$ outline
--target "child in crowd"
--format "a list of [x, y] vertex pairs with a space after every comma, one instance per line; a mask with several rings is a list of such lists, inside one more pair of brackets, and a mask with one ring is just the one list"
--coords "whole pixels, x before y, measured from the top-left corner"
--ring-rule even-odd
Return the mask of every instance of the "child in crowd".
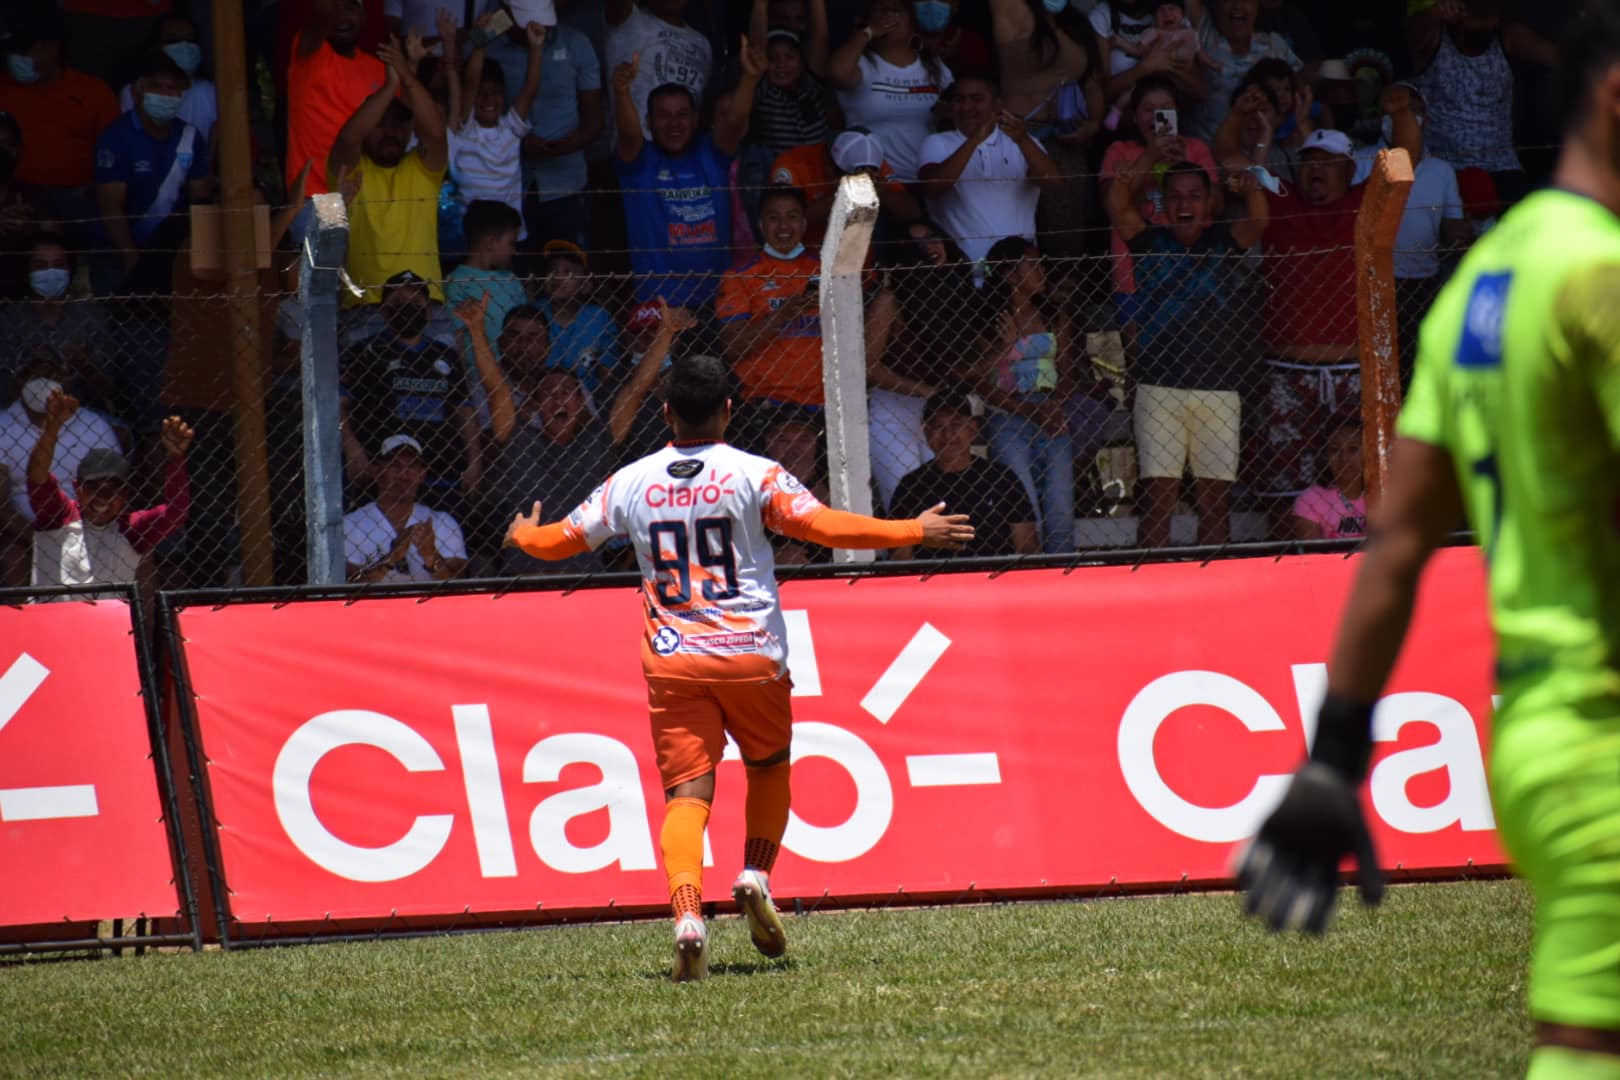
[[[445, 283], [446, 305], [453, 309], [468, 301], [488, 297], [484, 320], [486, 334], [498, 361], [500, 357], [498, 340], [509, 312], [528, 303], [528, 298], [523, 283], [510, 269], [523, 223], [520, 212], [503, 202], [481, 199], [470, 203], [462, 223], [469, 251], [467, 259], [451, 272]], [[463, 335], [462, 353], [469, 369], [474, 401], [482, 424], [487, 428], [489, 419], [469, 340]]]
[[619, 334], [617, 326], [609, 311], [589, 301], [588, 257], [580, 247], [566, 240], [550, 240], [542, 249], [545, 277], [541, 280], [544, 297], [538, 306], [546, 315], [551, 345], [547, 366], [566, 367], [577, 377], [592, 400], [602, 405], [604, 384], [616, 376], [619, 357]]
[[[495, 62], [486, 59], [484, 47], [476, 47], [466, 61], [459, 88], [452, 83], [450, 95], [449, 139], [451, 166], [464, 205], [479, 200], [495, 200], [522, 212], [521, 142], [532, 129], [528, 118], [540, 85], [542, 57], [547, 30], [533, 21], [526, 26], [528, 53], [524, 81], [515, 100], [507, 104], [504, 74]], [[488, 16], [479, 20], [480, 29], [486, 29]]]
[[[1111, 36], [1110, 43], [1113, 48], [1139, 61], [1156, 47], [1169, 49], [1173, 59], [1185, 62], [1196, 61], [1212, 71], [1220, 71], [1223, 65], [1211, 57], [1201, 46], [1197, 34], [1179, 3], [1167, 2], [1157, 6], [1153, 25], [1134, 40], [1118, 34]], [[1130, 107], [1130, 95], [1126, 92], [1114, 103], [1104, 122], [1109, 130], [1115, 130]]]
[[1325, 478], [1329, 484], [1308, 488], [1297, 497], [1292, 510], [1295, 539], [1338, 539], [1364, 536], [1366, 530], [1365, 478], [1362, 463], [1362, 429], [1358, 419], [1351, 418], [1343, 421], [1331, 430], [1327, 441]]

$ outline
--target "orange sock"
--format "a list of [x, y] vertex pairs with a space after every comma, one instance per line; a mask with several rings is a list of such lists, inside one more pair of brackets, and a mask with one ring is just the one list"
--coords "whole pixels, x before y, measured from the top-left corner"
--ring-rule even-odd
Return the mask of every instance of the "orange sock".
[[768, 874], [772, 870], [787, 823], [790, 800], [790, 763], [782, 762], [772, 766], [747, 768], [747, 789], [745, 807], [746, 824], [744, 862], [746, 868], [759, 870]]
[[669, 800], [661, 832], [661, 845], [675, 918], [687, 913], [698, 914], [701, 902], [703, 838], [710, 811], [710, 804], [703, 800], [687, 796]]

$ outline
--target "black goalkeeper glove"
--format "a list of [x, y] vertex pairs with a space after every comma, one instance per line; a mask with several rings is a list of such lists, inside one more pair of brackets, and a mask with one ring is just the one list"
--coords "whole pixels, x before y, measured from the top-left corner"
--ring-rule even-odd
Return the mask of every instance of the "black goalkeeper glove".
[[1246, 892], [1245, 913], [1260, 917], [1272, 931], [1297, 928], [1318, 935], [1324, 932], [1338, 894], [1338, 868], [1345, 855], [1355, 855], [1361, 899], [1370, 906], [1380, 903], [1386, 885], [1357, 795], [1370, 755], [1370, 708], [1330, 696], [1323, 704], [1311, 757], [1295, 774], [1283, 799], [1239, 858], [1237, 873], [1240, 886]]

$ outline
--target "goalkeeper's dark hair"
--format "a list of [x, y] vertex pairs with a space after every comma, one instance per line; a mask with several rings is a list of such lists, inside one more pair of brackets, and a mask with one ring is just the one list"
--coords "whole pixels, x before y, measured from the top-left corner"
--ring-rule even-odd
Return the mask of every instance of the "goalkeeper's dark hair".
[[1593, 107], [1593, 91], [1608, 70], [1620, 62], [1620, 0], [1591, 0], [1584, 14], [1572, 23], [1562, 42], [1560, 72], [1566, 131], [1571, 131], [1588, 121]]
[[694, 427], [706, 424], [718, 414], [730, 396], [729, 369], [724, 361], [714, 356], [697, 354], [683, 356], [675, 360], [671, 366], [667, 402], [671, 410], [681, 421]]

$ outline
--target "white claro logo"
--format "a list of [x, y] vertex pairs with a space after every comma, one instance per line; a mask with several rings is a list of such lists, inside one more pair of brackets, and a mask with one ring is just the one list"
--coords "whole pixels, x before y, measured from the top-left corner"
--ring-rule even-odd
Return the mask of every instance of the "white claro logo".
[[[1118, 758], [1127, 786], [1140, 805], [1163, 826], [1185, 837], [1211, 843], [1232, 842], [1250, 837], [1282, 797], [1290, 778], [1285, 774], [1260, 774], [1244, 798], [1226, 807], [1195, 805], [1173, 790], [1160, 774], [1153, 752], [1154, 737], [1165, 720], [1178, 709], [1202, 704], [1223, 710], [1254, 732], [1285, 730], [1284, 722], [1269, 702], [1245, 683], [1220, 672], [1193, 670], [1169, 673], [1148, 684], [1133, 699], [1121, 717], [1117, 739]], [[1379, 742], [1393, 742], [1408, 722], [1427, 722], [1439, 730], [1436, 742], [1389, 755], [1372, 770], [1368, 783], [1375, 812], [1390, 826], [1406, 833], [1429, 833], [1456, 825], [1471, 832], [1495, 828], [1476, 725], [1466, 708], [1452, 698], [1428, 692], [1406, 692], [1381, 698], [1373, 715], [1373, 738]], [[1305, 727], [1306, 745], [1313, 739], [1316, 714], [1327, 689], [1325, 664], [1292, 665], [1295, 696]], [[1449, 792], [1434, 806], [1416, 806], [1407, 795], [1407, 784], [1413, 777], [1443, 769], [1448, 773]]]

